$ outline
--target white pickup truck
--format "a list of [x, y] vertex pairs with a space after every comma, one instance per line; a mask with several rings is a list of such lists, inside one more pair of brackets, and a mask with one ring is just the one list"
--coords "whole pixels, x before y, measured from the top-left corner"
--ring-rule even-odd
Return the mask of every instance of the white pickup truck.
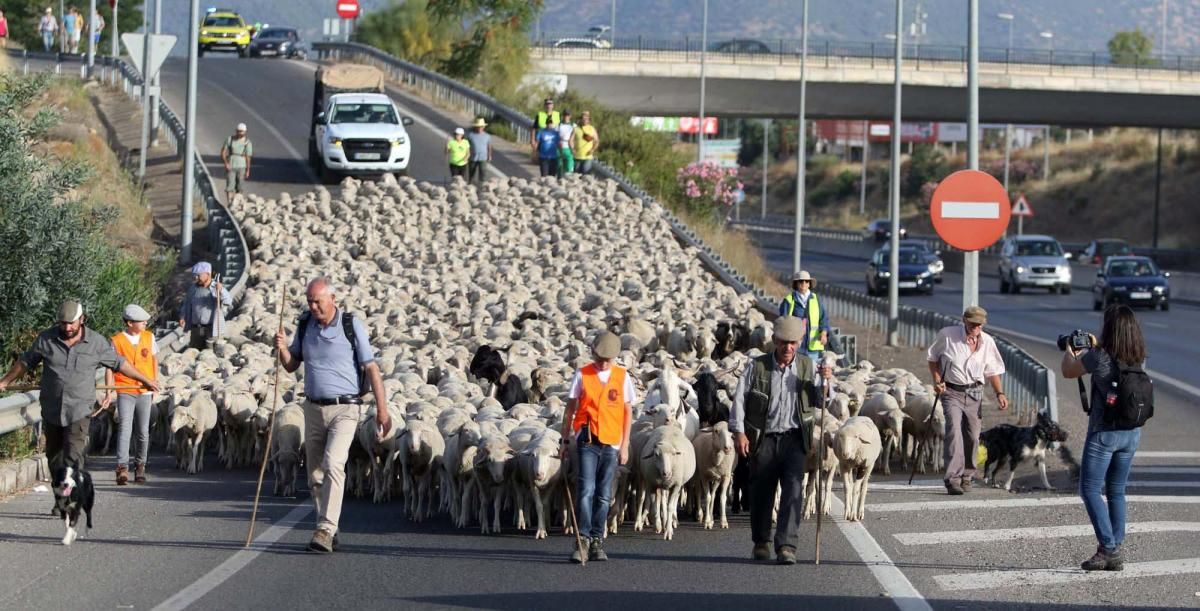
[[402, 174], [407, 170], [411, 153], [411, 141], [405, 126], [413, 124], [411, 118], [401, 116], [395, 104], [383, 91], [383, 74], [374, 67], [350, 64], [339, 64], [318, 69], [314, 94], [314, 116], [309, 145], [310, 162], [319, 173], [323, 182], [336, 182], [341, 175], [370, 175], [388, 173]]

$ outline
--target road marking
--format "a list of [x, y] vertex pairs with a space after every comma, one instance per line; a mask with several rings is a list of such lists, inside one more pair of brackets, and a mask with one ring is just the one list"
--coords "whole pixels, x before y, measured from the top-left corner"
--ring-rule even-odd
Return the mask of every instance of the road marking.
[[1139, 458], [1195, 458], [1200, 459], [1200, 452], [1194, 451], [1146, 451], [1138, 450], [1135, 454], [1135, 460]]
[[260, 125], [277, 140], [292, 157], [294, 162], [303, 170], [306, 177], [313, 185], [322, 183], [306, 162], [307, 154], [303, 155], [268, 121], [260, 114], [247, 104], [227, 90], [214, 82], [209, 81], [207, 85], [225, 95], [246, 112]]
[[[899, 533], [894, 535], [903, 545], [934, 545], [960, 543], [972, 543], [1088, 536], [1094, 535], [1094, 529], [1090, 524], [1042, 527], [915, 533]], [[1200, 532], [1200, 522], [1152, 521], [1151, 522], [1129, 523], [1126, 528], [1126, 533], [1185, 532]]]
[[249, 548], [239, 551], [190, 585], [156, 606], [152, 611], [180, 611], [188, 607], [242, 570], [259, 555], [279, 540], [299, 522], [307, 517], [313, 510], [313, 505], [307, 501], [295, 507], [281, 520], [266, 530], [254, 540]]
[[[862, 522], [849, 522], [839, 519], [834, 522], [879, 583], [898, 608], [904, 611], [933, 611], [923, 596], [884, 551], [864, 526]], [[844, 515], [845, 507], [838, 497], [831, 495], [830, 508], [833, 515]]]
[[941, 218], [971, 219], [998, 219], [1000, 215], [1000, 204], [996, 202], [973, 202], [943, 201], [941, 208]]
[[[1075, 496], [1057, 496], [1007, 499], [930, 501], [869, 504], [866, 513], [883, 512], [928, 511], [967, 509], [988, 509], [1045, 506], [1058, 506], [1082, 504], [1082, 500]], [[1127, 495], [1126, 502], [1139, 502], [1169, 504], [1200, 504], [1200, 496]]]
[[900, 491], [911, 490], [916, 491], [939, 490], [945, 490], [945, 484], [939, 480], [935, 481], [928, 480], [924, 481], [919, 480], [910, 485], [903, 483], [877, 483], [873, 482], [869, 483], [869, 489], [873, 491]]
[[1125, 563], [1123, 572], [1100, 571], [1084, 571], [1078, 568], [1036, 569], [1011, 571], [1004, 570], [934, 576], [934, 580], [943, 590], [972, 590], [1064, 584], [1090, 583], [1099, 581], [1108, 582], [1112, 580], [1200, 573], [1200, 558], [1180, 559], [1133, 563]]
[[1196, 481], [1177, 481], [1155, 480], [1131, 480], [1127, 482], [1127, 486], [1132, 487], [1174, 488], [1200, 488], [1200, 482]]
[[1134, 467], [1133, 472], [1138, 474], [1175, 475], [1200, 475], [1200, 467], [1168, 466], [1156, 466], [1152, 467]]

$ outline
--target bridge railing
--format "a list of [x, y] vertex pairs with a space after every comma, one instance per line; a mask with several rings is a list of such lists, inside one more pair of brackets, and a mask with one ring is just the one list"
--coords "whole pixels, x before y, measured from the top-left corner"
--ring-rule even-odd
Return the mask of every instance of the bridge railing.
[[[249, 251], [239, 225], [216, 195], [212, 179], [198, 151], [195, 166], [195, 183], [208, 218], [209, 245], [216, 256], [213, 269], [220, 271], [234, 301], [240, 300], [246, 288]], [[8, 50], [9, 61], [20, 61], [22, 73], [50, 71], [63, 76], [86, 76], [86, 68], [80, 57], [67, 54], [33, 52], [22, 50]], [[41, 422], [41, 413], [37, 391], [0, 398], [0, 435]], [[95, 76], [110, 85], [122, 89], [136, 104], [143, 78], [134, 67], [121, 59], [104, 56], [96, 58]], [[157, 110], [160, 123], [165, 129], [165, 137], [176, 155], [180, 155], [185, 134], [183, 124], [166, 103], [161, 100]], [[162, 347], [172, 351], [179, 351], [187, 347], [187, 342], [181, 329], [174, 329], [159, 338]], [[97, 381], [102, 380], [102, 374], [97, 374]]]

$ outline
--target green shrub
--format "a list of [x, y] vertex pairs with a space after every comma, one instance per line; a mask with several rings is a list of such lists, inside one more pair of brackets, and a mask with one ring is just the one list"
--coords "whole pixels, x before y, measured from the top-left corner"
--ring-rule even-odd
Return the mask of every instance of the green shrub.
[[23, 427], [23, 428], [0, 435], [0, 460], [11, 460], [24, 458], [33, 454], [36, 449], [36, 445], [33, 435], [33, 431], [32, 427]]

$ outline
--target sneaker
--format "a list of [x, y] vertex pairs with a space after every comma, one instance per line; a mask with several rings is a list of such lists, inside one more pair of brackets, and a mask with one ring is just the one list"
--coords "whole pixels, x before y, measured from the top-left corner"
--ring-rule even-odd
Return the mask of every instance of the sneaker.
[[768, 544], [764, 543], [754, 544], [752, 555], [752, 559], [756, 561], [765, 561], [770, 559], [770, 549]]
[[145, 464], [136, 464], [134, 472], [134, 481], [137, 483], [146, 483], [147, 479], [145, 473]]
[[602, 541], [598, 538], [592, 540], [589, 547], [589, 561], [607, 561], [608, 559], [607, 555], [602, 546]]
[[307, 549], [311, 551], [323, 553], [330, 553], [334, 551], [333, 542], [333, 535], [330, 531], [323, 529], [319, 529], [315, 531]]
[[785, 545], [780, 547], [777, 551], [777, 556], [776, 563], [782, 565], [794, 565], [797, 561], [794, 547]]
[[[1081, 568], [1086, 571], [1109, 570], [1110, 555], [1106, 549], [1102, 546], [1098, 546], [1096, 552], [1092, 557], [1081, 564]], [[1120, 568], [1110, 570], [1119, 570], [1123, 569], [1123, 558], [1119, 558]]]
[[[572, 552], [570, 559], [571, 563], [581, 564], [584, 560], [584, 558], [579, 545], [576, 545]], [[584, 536], [583, 541], [583, 547], [586, 547], [590, 546], [590, 540]]]
[[123, 486], [128, 484], [128, 467], [124, 465], [116, 466], [115, 474], [117, 486]]

